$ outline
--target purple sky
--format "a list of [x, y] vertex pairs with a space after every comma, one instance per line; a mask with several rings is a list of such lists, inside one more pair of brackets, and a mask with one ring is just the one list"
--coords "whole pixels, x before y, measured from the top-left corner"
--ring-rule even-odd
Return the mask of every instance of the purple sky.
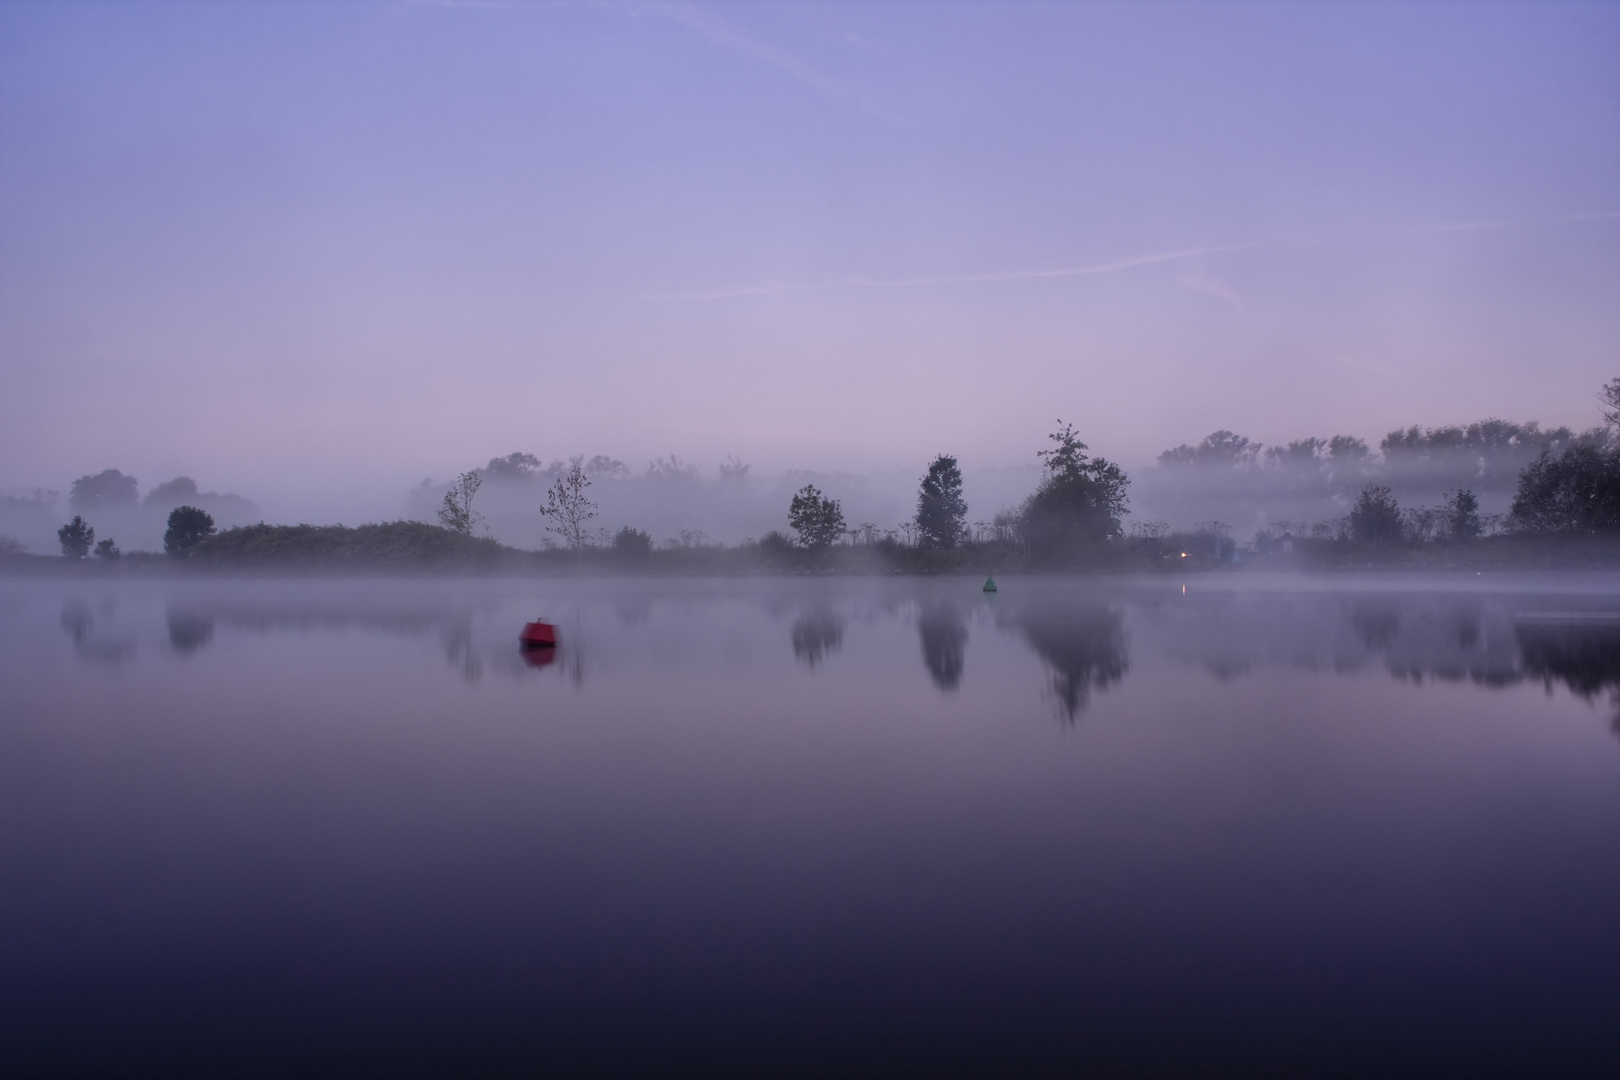
[[671, 451], [709, 467], [731, 452], [764, 469], [915, 469], [944, 449], [979, 467], [1029, 463], [1057, 415], [1074, 421], [1094, 450], [1132, 465], [1222, 426], [1264, 441], [1501, 417], [1590, 427], [1596, 387], [1620, 372], [1620, 5], [822, 4], [8, 4], [0, 8], [0, 488], [63, 487], [77, 475], [115, 465], [151, 484], [180, 472], [290, 511], [365, 490], [392, 501], [422, 476], [444, 477], [510, 451], [608, 453], [637, 465]]

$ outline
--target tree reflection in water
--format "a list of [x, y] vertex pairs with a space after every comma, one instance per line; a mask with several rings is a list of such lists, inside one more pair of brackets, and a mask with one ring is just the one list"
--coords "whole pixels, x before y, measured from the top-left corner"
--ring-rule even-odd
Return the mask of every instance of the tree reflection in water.
[[1582, 698], [1591, 700], [1607, 690], [1615, 713], [1612, 723], [1613, 730], [1620, 736], [1620, 620], [1582, 621], [1563, 621], [1527, 619], [1515, 623], [1515, 634], [1521, 651], [1523, 671], [1527, 677], [1539, 677], [1548, 689], [1560, 682]]
[[1031, 608], [1017, 616], [1016, 622], [1030, 644], [1051, 669], [1051, 688], [1058, 701], [1061, 718], [1072, 723], [1085, 708], [1093, 689], [1103, 689], [1122, 680], [1129, 666], [1121, 612], [1101, 605], [1077, 606], [1047, 606]]
[[87, 603], [81, 600], [71, 600], [64, 604], [60, 618], [60, 626], [73, 641], [75, 652], [80, 660], [116, 667], [134, 656], [137, 646], [133, 637], [101, 635], [96, 632], [95, 617]]
[[215, 632], [215, 619], [210, 615], [171, 606], [166, 610], [166, 623], [171, 647], [183, 655], [191, 654], [210, 642]]
[[791, 629], [791, 641], [795, 656], [803, 661], [812, 669], [841, 646], [845, 624], [844, 619], [829, 606], [821, 604], [803, 610]]
[[965, 618], [955, 604], [930, 604], [923, 607], [919, 616], [918, 624], [924, 661], [934, 683], [941, 691], [952, 692], [959, 686], [963, 674], [965, 645], [968, 635]]

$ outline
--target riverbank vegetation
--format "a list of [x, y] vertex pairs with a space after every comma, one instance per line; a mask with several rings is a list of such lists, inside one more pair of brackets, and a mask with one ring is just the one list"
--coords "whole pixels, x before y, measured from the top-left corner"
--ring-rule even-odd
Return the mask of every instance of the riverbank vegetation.
[[[465, 472], [445, 493], [432, 523], [401, 521], [355, 527], [253, 524], [216, 530], [213, 517], [198, 506], [180, 505], [169, 512], [164, 542], [168, 569], [258, 571], [729, 573], [912, 573], [1052, 571], [1138, 572], [1220, 568], [1479, 567], [1620, 565], [1620, 383], [1618, 378], [1601, 390], [1604, 424], [1581, 434], [1490, 420], [1467, 428], [1393, 431], [1382, 444], [1383, 473], [1368, 465], [1366, 445], [1348, 437], [1305, 440], [1278, 453], [1225, 431], [1161, 454], [1160, 468], [1222, 485], [1233, 470], [1267, 468], [1301, 475], [1315, 467], [1318, 481], [1333, 483], [1344, 513], [1312, 522], [1275, 520], [1243, 539], [1215, 516], [1190, 528], [1130, 518], [1132, 480], [1118, 464], [1092, 455], [1072, 425], [1061, 422], [1037, 455], [1042, 471], [1033, 491], [1019, 504], [970, 526], [958, 458], [942, 452], [929, 463], [918, 483], [915, 515], [896, 529], [847, 522], [841, 501], [807, 483], [784, 501], [781, 529], [732, 545], [713, 542], [694, 528], [661, 543], [631, 522], [611, 532], [589, 526], [600, 510], [591, 496], [593, 470], [577, 460], [559, 471], [534, 510], [546, 523], [542, 549], [526, 550], [495, 540], [475, 503], [485, 480], [482, 471]], [[160, 558], [137, 551], [123, 553], [109, 537], [95, 545], [95, 529], [84, 514], [77, 514], [57, 531], [64, 564], [100, 567], [95, 573], [150, 573]], [[1464, 480], [1432, 502], [1402, 504], [1402, 456], [1427, 462], [1428, 476]], [[1519, 462], [1506, 512], [1484, 514], [1473, 483], [1499, 486], [1508, 460]], [[101, 484], [128, 503], [132, 478], [86, 477], [86, 491]], [[0, 562], [13, 569], [39, 561], [0, 537]], [[491, 472], [533, 470], [534, 459], [516, 454], [490, 464]], [[1544, 436], [1532, 456], [1530, 440]]]

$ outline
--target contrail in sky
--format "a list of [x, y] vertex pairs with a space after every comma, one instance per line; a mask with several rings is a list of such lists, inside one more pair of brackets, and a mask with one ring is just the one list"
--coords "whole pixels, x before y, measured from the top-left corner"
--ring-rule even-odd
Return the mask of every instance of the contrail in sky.
[[[790, 284], [781, 282], [672, 295], [670, 299], [711, 300], [775, 294], [865, 288], [893, 288], [935, 285], [1071, 278], [1112, 273], [1139, 267], [1239, 251], [1336, 242], [1350, 238], [1354, 233], [1310, 236], [1302, 235], [1231, 244], [1185, 248], [1080, 266], [963, 274], [895, 278], [853, 277], [817, 283]], [[1499, 230], [1576, 223], [1620, 220], [1620, 211], [1603, 211], [1541, 219], [1442, 223], [1382, 229], [1381, 235], [1392, 236]]]

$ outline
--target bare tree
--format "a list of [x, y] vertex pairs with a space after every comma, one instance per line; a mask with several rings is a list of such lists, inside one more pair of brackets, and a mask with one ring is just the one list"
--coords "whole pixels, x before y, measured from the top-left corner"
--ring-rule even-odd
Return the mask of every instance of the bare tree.
[[581, 457], [576, 456], [571, 462], [569, 468], [547, 492], [546, 501], [540, 508], [540, 513], [553, 523], [547, 526], [547, 531], [561, 538], [570, 549], [577, 550], [588, 546], [591, 536], [587, 529], [587, 522], [596, 516], [596, 504], [584, 493], [591, 483], [583, 467]]
[[474, 471], [461, 474], [446, 493], [437, 514], [441, 527], [471, 537], [483, 518], [472, 509], [473, 499], [483, 482], [478, 472]]

